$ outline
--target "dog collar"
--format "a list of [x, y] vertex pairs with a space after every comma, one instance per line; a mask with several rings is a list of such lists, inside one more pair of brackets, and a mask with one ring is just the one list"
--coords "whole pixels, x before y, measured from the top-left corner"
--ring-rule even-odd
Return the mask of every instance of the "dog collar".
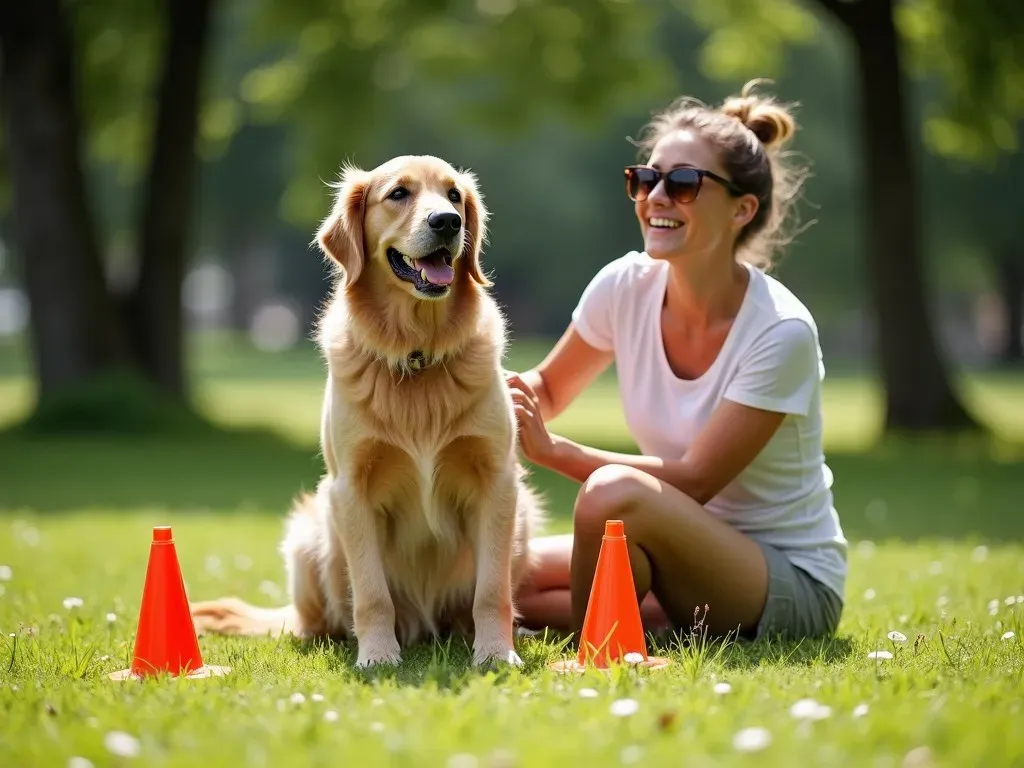
[[414, 350], [407, 356], [406, 361], [408, 368], [412, 371], [419, 371], [427, 367], [428, 365], [425, 355], [422, 350]]

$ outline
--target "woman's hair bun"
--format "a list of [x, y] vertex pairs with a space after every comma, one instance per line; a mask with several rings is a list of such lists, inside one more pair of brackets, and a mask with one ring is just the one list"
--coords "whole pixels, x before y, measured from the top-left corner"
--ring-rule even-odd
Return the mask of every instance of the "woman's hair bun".
[[796, 121], [788, 109], [779, 103], [772, 97], [759, 96], [753, 93], [754, 88], [762, 81], [754, 80], [747, 83], [742, 90], [740, 95], [731, 97], [725, 100], [720, 109], [722, 113], [736, 118], [752, 131], [766, 148], [772, 148], [786, 143], [796, 131]]

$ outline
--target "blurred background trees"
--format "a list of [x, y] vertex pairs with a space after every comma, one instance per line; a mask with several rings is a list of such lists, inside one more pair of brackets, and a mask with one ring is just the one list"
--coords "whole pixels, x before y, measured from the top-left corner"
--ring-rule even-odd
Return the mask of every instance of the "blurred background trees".
[[829, 371], [868, 369], [884, 382], [886, 427], [903, 430], [953, 429], [973, 423], [958, 394], [957, 372], [965, 367], [1020, 360], [1024, 258], [1019, 218], [1024, 6], [1007, 0], [979, 3], [966, 0], [560, 0], [180, 0], [176, 3], [36, 0], [0, 8], [3, 240], [8, 257], [0, 263], [0, 333], [26, 333], [41, 409], [112, 378], [137, 382], [179, 407], [189, 407], [188, 343], [192, 329], [234, 329], [268, 350], [303, 342], [327, 286], [320, 257], [307, 245], [330, 200], [325, 185], [344, 159], [372, 167], [393, 154], [429, 152], [478, 171], [494, 220], [487, 256], [516, 339], [560, 333], [583, 286], [602, 264], [639, 245], [632, 209], [622, 191], [620, 167], [636, 156], [630, 141], [653, 110], [684, 91], [716, 103], [751, 77], [772, 76], [779, 97], [801, 103], [796, 148], [814, 165], [802, 213], [807, 222], [778, 271], [819, 319]]

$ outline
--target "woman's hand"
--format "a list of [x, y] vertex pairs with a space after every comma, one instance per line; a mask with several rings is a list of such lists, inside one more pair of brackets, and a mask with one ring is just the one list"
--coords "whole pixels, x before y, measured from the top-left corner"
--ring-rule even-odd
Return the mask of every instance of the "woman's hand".
[[544, 466], [549, 462], [558, 439], [549, 433], [543, 419], [538, 398], [533, 389], [521, 379], [519, 375], [513, 372], [506, 372], [506, 381], [510, 389], [517, 422], [519, 445], [525, 457], [532, 462]]

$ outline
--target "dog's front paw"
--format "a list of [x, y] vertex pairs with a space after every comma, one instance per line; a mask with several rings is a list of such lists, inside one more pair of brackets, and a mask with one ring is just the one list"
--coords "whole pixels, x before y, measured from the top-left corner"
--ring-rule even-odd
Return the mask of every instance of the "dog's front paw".
[[505, 665], [520, 667], [525, 664], [512, 647], [501, 641], [491, 643], [477, 643], [474, 647], [473, 665], [477, 667], [490, 664]]
[[401, 663], [401, 652], [399, 644], [395, 638], [383, 641], [360, 642], [356, 664], [359, 668], [368, 668], [384, 664], [397, 665]]

